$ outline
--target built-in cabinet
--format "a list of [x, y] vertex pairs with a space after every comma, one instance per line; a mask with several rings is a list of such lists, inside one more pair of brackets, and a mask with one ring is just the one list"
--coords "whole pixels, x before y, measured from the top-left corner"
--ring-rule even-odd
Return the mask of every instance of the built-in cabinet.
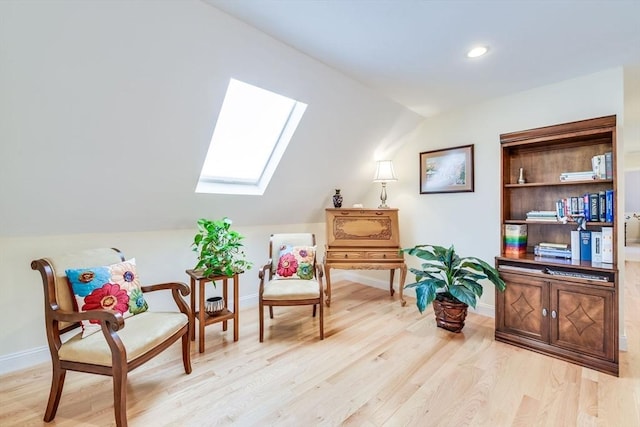
[[[573, 196], [612, 190], [614, 208], [617, 194], [616, 163], [616, 116], [598, 118], [501, 135], [501, 162], [502, 170], [501, 201], [502, 243], [505, 242], [505, 224], [527, 225], [527, 241], [526, 254], [507, 255], [504, 243], [501, 255], [496, 257], [496, 266], [507, 285], [504, 292], [496, 291], [496, 340], [512, 344], [618, 376], [618, 280], [616, 240], [618, 222], [615, 213], [609, 221], [586, 220], [585, 230], [600, 231], [604, 226], [613, 228], [612, 263], [605, 263], [535, 255], [534, 248], [541, 242], [564, 244], [571, 243], [571, 231], [578, 228], [579, 215], [568, 215], [563, 221], [527, 219], [527, 212], [556, 210], [556, 201]], [[592, 170], [592, 157], [611, 152], [610, 178], [560, 181], [561, 173]]]

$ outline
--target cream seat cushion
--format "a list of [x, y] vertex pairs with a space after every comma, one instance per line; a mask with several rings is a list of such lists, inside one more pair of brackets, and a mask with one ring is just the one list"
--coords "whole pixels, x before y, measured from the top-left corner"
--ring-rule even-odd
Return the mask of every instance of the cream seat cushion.
[[270, 281], [264, 286], [263, 299], [266, 300], [293, 300], [298, 299], [302, 300], [312, 298], [318, 298], [319, 294], [319, 283], [315, 280], [293, 279], [275, 279]]
[[[125, 326], [117, 332], [127, 352], [127, 361], [130, 361], [153, 349], [188, 323], [188, 318], [184, 313], [176, 312], [152, 312], [148, 311], [125, 319]], [[102, 332], [83, 338], [81, 333], [74, 336], [67, 341], [63, 343], [58, 353], [61, 360], [78, 362], [106, 366], [112, 366], [111, 352]]]

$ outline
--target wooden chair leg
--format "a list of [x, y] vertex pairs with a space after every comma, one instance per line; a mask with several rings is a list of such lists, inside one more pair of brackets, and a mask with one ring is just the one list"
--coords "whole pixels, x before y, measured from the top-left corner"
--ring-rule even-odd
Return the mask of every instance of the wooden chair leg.
[[186, 333], [182, 337], [182, 355], [184, 368], [186, 374], [190, 374], [192, 371], [190, 356], [190, 326]]
[[316, 317], [316, 311], [317, 305], [314, 304], [313, 307], [313, 312], [312, 316], [315, 317]]
[[319, 323], [320, 333], [320, 340], [324, 340], [324, 311], [323, 309], [322, 298], [320, 302], [319, 315], [320, 319]]
[[273, 306], [269, 305], [269, 311], [270, 317], [272, 320], [274, 316], [273, 315]]
[[260, 300], [259, 303], [259, 342], [263, 342], [264, 336], [264, 308], [262, 300]]
[[114, 367], [113, 377], [114, 397], [114, 406], [115, 418], [117, 427], [127, 427], [126, 400], [127, 369], [119, 369]]
[[44, 417], [44, 422], [50, 422], [55, 418], [64, 384], [66, 373], [66, 369], [62, 369], [57, 365], [55, 363], [53, 367], [51, 389]]

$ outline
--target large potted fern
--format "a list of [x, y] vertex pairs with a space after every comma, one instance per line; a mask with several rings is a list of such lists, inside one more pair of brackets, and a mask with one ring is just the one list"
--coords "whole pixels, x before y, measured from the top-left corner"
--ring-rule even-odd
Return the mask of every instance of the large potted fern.
[[505, 283], [500, 277], [498, 271], [481, 259], [474, 257], [461, 257], [456, 253], [453, 245], [449, 248], [433, 245], [418, 245], [412, 248], [401, 249], [401, 251], [425, 261], [421, 265], [421, 269], [410, 268], [410, 272], [415, 274], [415, 283], [408, 284], [404, 288], [415, 288], [417, 309], [422, 313], [430, 302], [434, 308], [437, 326], [453, 332], [460, 332], [464, 326], [468, 306], [476, 307], [477, 299], [483, 295], [483, 287], [480, 281], [487, 280], [494, 284], [498, 290], [504, 291]]

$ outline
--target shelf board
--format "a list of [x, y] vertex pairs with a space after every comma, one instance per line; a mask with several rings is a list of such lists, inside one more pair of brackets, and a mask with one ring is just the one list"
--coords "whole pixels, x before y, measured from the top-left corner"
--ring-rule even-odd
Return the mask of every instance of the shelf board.
[[[578, 225], [575, 221], [570, 220], [566, 222], [556, 221], [542, 221], [520, 220], [509, 219], [504, 221], [505, 224], [535, 224], [558, 225]], [[597, 226], [612, 227], [614, 223], [608, 222], [594, 222], [590, 221], [586, 222], [587, 226]]]
[[594, 180], [565, 181], [543, 182], [535, 182], [520, 184], [515, 183], [515, 184], [508, 183], [504, 184], [504, 188], [518, 188], [539, 187], [577, 185], [594, 184], [609, 183], [613, 183], [613, 179], [596, 179]]
[[499, 261], [513, 263], [520, 263], [532, 265], [553, 266], [569, 267], [582, 270], [599, 271], [609, 273], [613, 273], [617, 271], [616, 264], [597, 263], [593, 263], [590, 261], [583, 261], [568, 259], [545, 257], [538, 257], [533, 254], [527, 253], [528, 254], [517, 256], [508, 256], [502, 255], [495, 258]]

